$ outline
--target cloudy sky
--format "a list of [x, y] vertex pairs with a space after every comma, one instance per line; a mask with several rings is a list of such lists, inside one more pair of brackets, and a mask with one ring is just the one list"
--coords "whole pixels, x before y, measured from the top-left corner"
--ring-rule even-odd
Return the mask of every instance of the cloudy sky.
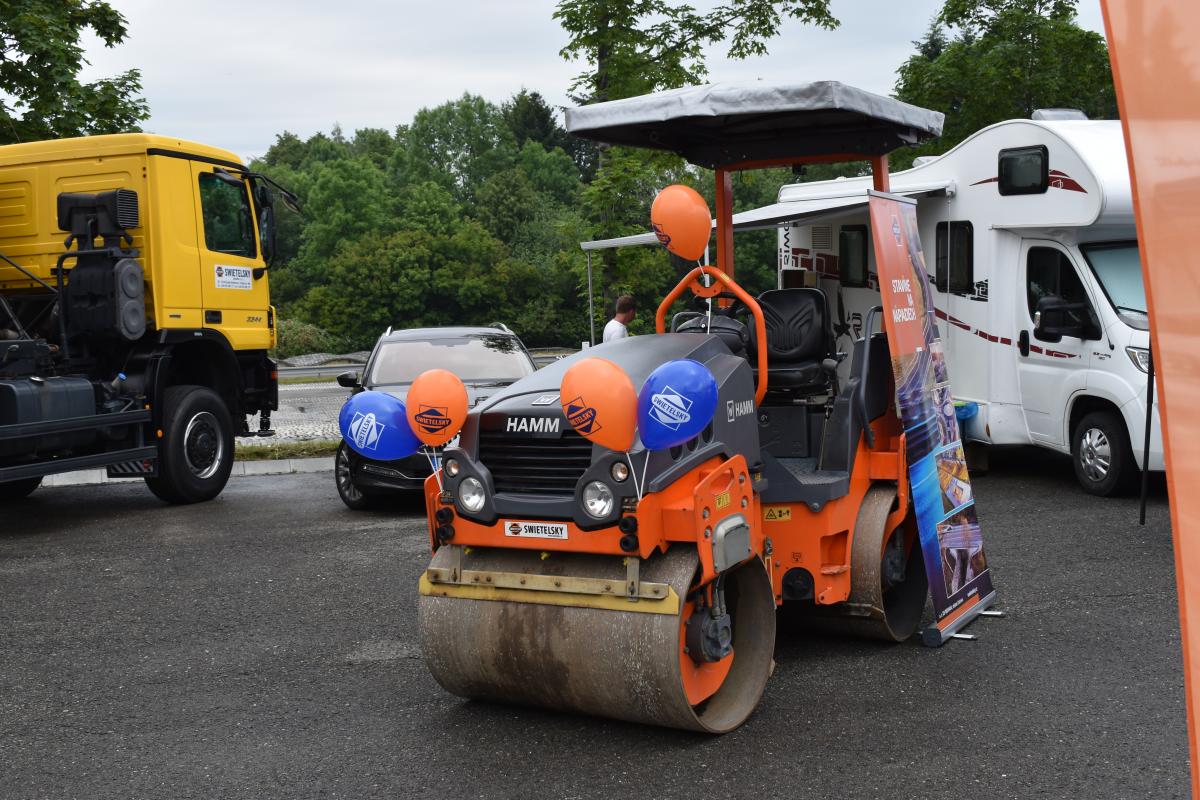
[[[541, 92], [553, 105], [565, 105], [569, 83], [582, 68], [557, 56], [567, 38], [551, 17], [555, 0], [321, 0], [204, 0], [186, 3], [160, 0], [109, 0], [129, 21], [129, 39], [112, 51], [88, 41], [88, 79], [139, 67], [152, 116], [145, 129], [226, 148], [246, 158], [262, 154], [284, 129], [305, 137], [339, 123], [347, 133], [362, 127], [391, 128], [410, 119], [416, 110], [471, 92], [499, 103], [523, 87]], [[784, 80], [835, 79], [886, 95], [893, 87], [896, 67], [912, 52], [911, 41], [920, 37], [942, 0], [832, 0], [832, 11], [843, 23], [834, 32], [788, 23], [765, 57], [740, 62], [727, 60], [719, 47], [708, 56], [713, 81], [749, 79]], [[1099, 0], [1079, 0], [1079, 24], [1103, 32]], [[714, 3], [691, 0], [700, 9]]]

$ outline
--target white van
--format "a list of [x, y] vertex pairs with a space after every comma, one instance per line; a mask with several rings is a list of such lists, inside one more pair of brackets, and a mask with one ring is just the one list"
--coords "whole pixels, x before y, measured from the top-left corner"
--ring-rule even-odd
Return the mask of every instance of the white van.
[[[1089, 121], [1076, 111], [1037, 112], [1032, 120], [1009, 120], [981, 130], [942, 156], [922, 159], [912, 169], [891, 175], [891, 191], [917, 199], [919, 226], [956, 400], [974, 405], [975, 414], [962, 423], [964, 439], [993, 444], [1032, 444], [1072, 454], [1079, 483], [1092, 494], [1110, 495], [1130, 486], [1142, 464], [1145, 428], [1149, 333], [1124, 141], [1119, 121]], [[779, 288], [816, 285], [826, 291], [842, 351], [849, 352], [869, 309], [880, 302], [867, 210], [870, 177], [784, 185], [776, 204], [735, 215], [735, 230], [779, 228]], [[582, 244], [585, 250], [655, 243], [652, 233]], [[1164, 469], [1157, 409], [1152, 418], [1149, 470]]]

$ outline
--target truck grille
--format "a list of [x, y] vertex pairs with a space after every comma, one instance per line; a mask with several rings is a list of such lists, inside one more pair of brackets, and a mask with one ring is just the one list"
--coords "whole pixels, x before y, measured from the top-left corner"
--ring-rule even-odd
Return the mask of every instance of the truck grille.
[[591, 464], [592, 444], [573, 430], [564, 431], [560, 438], [524, 438], [484, 430], [479, 432], [479, 449], [478, 460], [491, 471], [496, 491], [506, 493], [550, 495], [573, 495], [577, 482]]

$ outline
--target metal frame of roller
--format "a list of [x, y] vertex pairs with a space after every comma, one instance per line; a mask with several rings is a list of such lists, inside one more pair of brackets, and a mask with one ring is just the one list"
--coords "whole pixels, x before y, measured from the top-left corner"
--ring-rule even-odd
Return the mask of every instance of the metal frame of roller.
[[[836, 160], [869, 159], [879, 191], [887, 190], [886, 152], [940, 133], [940, 115], [833, 83], [783, 87], [758, 84], [691, 88], [568, 111], [568, 127], [574, 134], [605, 142], [670, 150], [717, 172], [717, 268], [693, 269], [660, 304], [656, 334], [604, 344], [540, 370], [471, 411], [457, 447], [446, 450], [442, 487], [432, 475], [425, 485], [433, 560], [421, 578], [418, 611], [422, 651], [434, 678], [452, 694], [713, 733], [732, 731], [755, 710], [772, 670], [776, 607], [785, 603], [855, 634], [896, 642], [912, 636], [923, 612], [927, 586], [911, 506], [885, 336], [870, 333], [853, 348], [851, 378], [822, 400], [788, 401], [767, 395], [771, 369], [763, 346], [754, 361], [711, 329], [667, 333], [667, 313], [683, 294], [740, 301], [760, 343], [767, 340], [761, 305], [733, 281], [731, 172], [735, 170]], [[575, 361], [592, 355], [612, 360], [640, 387], [653, 369], [671, 359], [688, 358], [704, 363], [718, 380], [718, 413], [706, 430], [684, 446], [647, 454], [636, 445], [631, 461], [645, 468], [645, 494], [639, 498], [630, 478], [618, 479], [628, 456], [588, 444], [567, 428], [557, 396], [563, 375]], [[584, 487], [599, 481], [616, 497], [609, 514], [594, 518], [583, 505]], [[782, 445], [768, 440], [774, 417], [805, 432]], [[482, 505], [472, 511], [462, 500], [468, 478], [484, 488]]]

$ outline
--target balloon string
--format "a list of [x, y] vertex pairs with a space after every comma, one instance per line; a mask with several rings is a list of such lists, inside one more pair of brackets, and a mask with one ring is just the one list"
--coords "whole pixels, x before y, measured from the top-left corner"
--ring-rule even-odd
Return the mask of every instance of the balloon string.
[[639, 495], [643, 494], [645, 489], [645, 482], [647, 478], [648, 472], [649, 459], [651, 454], [649, 449], [646, 449], [646, 456], [643, 470], [642, 483], [641, 487], [639, 489]]
[[636, 491], [639, 503], [641, 502], [642, 498], [641, 488], [639, 484], [636, 469], [630, 453], [627, 449], [625, 453], [632, 474], [634, 486]]
[[431, 469], [439, 487], [439, 491], [445, 491], [440, 476], [440, 459], [436, 464], [434, 458], [429, 451], [434, 450], [434, 455], [436, 455], [436, 450], [433, 448], [426, 447], [421, 450], [426, 456], [430, 464]]

